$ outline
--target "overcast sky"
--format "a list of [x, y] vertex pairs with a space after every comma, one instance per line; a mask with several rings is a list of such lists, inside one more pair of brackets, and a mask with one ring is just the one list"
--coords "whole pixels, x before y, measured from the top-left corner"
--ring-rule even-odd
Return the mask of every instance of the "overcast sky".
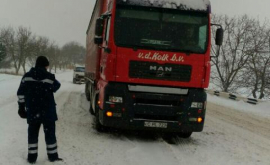
[[[35, 34], [49, 37], [61, 46], [67, 42], [72, 41], [76, 41], [85, 46], [85, 34], [92, 12], [95, 0], [0, 0], [0, 26], [10, 26], [17, 27], [21, 25], [30, 28]], [[240, 15], [247, 14], [253, 17], [263, 20], [266, 18], [270, 18], [270, 0], [211, 0], [213, 13], [233, 15]]]

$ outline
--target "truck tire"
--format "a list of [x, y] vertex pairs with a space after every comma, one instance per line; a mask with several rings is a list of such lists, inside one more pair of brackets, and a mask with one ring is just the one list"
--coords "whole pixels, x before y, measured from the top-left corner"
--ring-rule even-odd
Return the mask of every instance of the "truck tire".
[[[89, 111], [91, 115], [95, 115], [95, 113], [92, 105], [93, 101], [92, 103], [93, 100], [91, 98], [93, 97], [92, 92], [92, 85], [91, 87], [90, 83], [86, 83], [88, 84], [84, 87], [86, 88], [85, 91], [87, 100], [91, 102], [90, 103]], [[90, 87], [91, 91], [89, 91], [89, 89]]]
[[90, 106], [89, 111], [91, 115], [95, 115], [94, 109], [93, 109], [91, 101], [90, 102]]
[[190, 137], [192, 134], [192, 132], [182, 132], [184, 133], [180, 133], [179, 136], [180, 138], [184, 138], [185, 139], [190, 138]]
[[[90, 95], [89, 88], [89, 84], [88, 81], [85, 85], [85, 92], [86, 98], [89, 102], [90, 100]], [[90, 102], [90, 106], [91, 108], [91, 104]]]
[[98, 132], [104, 132], [105, 130], [105, 126], [102, 125], [99, 120], [99, 109], [96, 109], [95, 116], [95, 127]]
[[[95, 104], [96, 108], [95, 106], [95, 127], [98, 132], [104, 132], [105, 130], [105, 126], [102, 125], [99, 120], [99, 107], [97, 101], [99, 99], [96, 99]], [[95, 98], [98, 98], [98, 94], [97, 97]]]
[[170, 144], [176, 144], [177, 142], [176, 138], [177, 140], [177, 134], [175, 133], [167, 133], [165, 134], [164, 134], [162, 138], [163, 138], [163, 140]]
[[76, 84], [76, 80], [77, 79], [73, 78], [73, 84]]

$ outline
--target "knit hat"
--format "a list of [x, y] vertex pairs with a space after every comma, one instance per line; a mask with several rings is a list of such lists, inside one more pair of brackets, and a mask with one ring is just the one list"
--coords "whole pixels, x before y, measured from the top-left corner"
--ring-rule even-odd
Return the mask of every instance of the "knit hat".
[[36, 63], [35, 67], [45, 68], [45, 67], [49, 66], [49, 62], [47, 58], [44, 56], [39, 56], [36, 61]]

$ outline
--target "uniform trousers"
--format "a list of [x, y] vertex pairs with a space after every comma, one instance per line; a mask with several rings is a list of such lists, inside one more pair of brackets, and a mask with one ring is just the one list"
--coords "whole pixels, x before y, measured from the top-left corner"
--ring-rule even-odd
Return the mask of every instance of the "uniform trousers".
[[36, 123], [30, 123], [28, 129], [28, 160], [35, 161], [36, 161], [38, 154], [38, 143], [39, 131], [42, 124], [44, 129], [46, 145], [48, 158], [51, 160], [58, 158], [57, 146], [57, 142], [55, 132], [55, 122], [38, 122]]

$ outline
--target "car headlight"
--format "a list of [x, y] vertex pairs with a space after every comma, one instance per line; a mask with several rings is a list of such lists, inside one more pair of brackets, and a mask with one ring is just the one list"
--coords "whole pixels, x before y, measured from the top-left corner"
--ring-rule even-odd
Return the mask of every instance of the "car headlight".
[[109, 97], [109, 102], [116, 103], [123, 103], [123, 98], [122, 97], [110, 96]]
[[192, 102], [191, 107], [192, 108], [201, 108], [199, 109], [203, 108], [203, 103], [199, 102]]

